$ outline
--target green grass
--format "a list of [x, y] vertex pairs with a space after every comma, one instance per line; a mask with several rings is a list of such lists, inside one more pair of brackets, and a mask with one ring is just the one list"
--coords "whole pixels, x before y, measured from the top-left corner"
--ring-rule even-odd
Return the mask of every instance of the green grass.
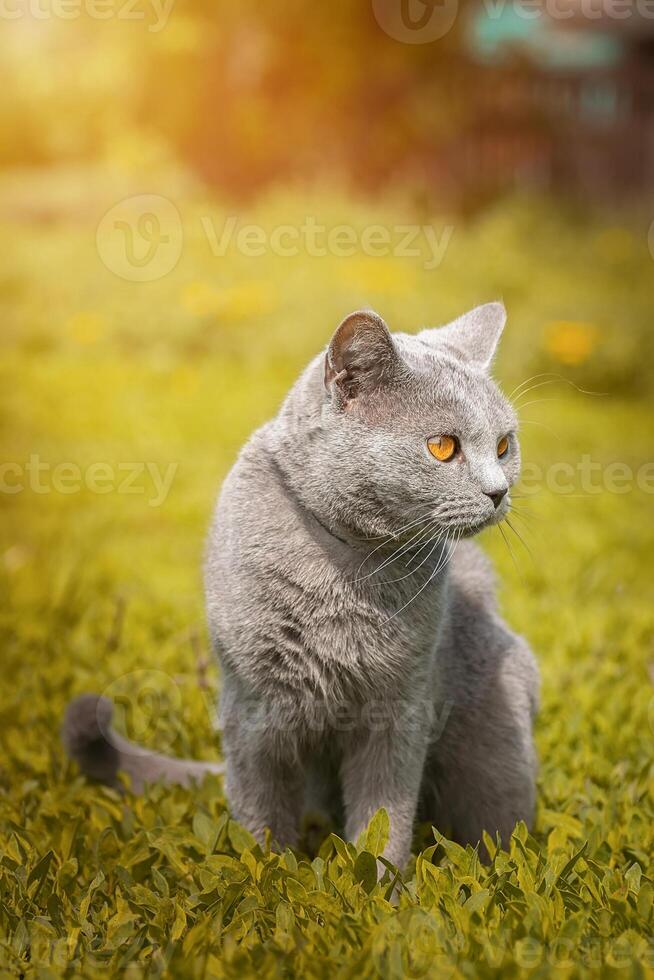
[[[90, 225], [3, 226], [0, 239], [10, 247], [0, 291], [3, 325], [0, 397], [4, 460], [24, 464], [32, 453], [51, 465], [146, 462], [177, 467], [171, 490], [162, 506], [151, 506], [153, 485], [140, 476], [141, 493], [62, 492], [1, 494], [0, 613], [0, 973], [4, 976], [285, 976], [318, 977], [653, 975], [654, 967], [654, 702], [651, 676], [654, 647], [652, 494], [632, 484], [625, 493], [587, 492], [578, 480], [568, 495], [541, 488], [516, 524], [532, 555], [511, 535], [512, 558], [497, 532], [482, 539], [497, 564], [504, 613], [536, 649], [544, 678], [536, 734], [541, 763], [536, 824], [530, 834], [521, 826], [488, 865], [423, 827], [396, 906], [388, 902], [388, 883], [373, 885], [369, 866], [384, 837], [383, 817], [358, 848], [328, 837], [316, 857], [262, 850], [227, 815], [220, 781], [210, 779], [196, 793], [154, 787], [141, 799], [87, 784], [64, 758], [58, 733], [65, 702], [83, 690], [104, 691], [130, 703], [129, 733], [172, 752], [214, 759], [220, 751], [212, 727], [217, 674], [207, 661], [200, 574], [203, 539], [218, 485], [247, 434], [273, 412], [293, 378], [346, 311], [368, 301], [397, 328], [437, 322], [479, 301], [504, 294], [511, 316], [498, 371], [508, 390], [532, 372], [552, 369], [609, 394], [589, 396], [557, 383], [533, 393], [553, 400], [524, 409], [523, 456], [543, 468], [589, 455], [604, 466], [620, 460], [636, 471], [651, 459], [650, 356], [640, 349], [652, 263], [639, 239], [623, 228], [621, 250], [592, 252], [601, 228], [549, 215], [539, 239], [527, 233], [537, 220], [517, 206], [459, 230], [442, 268], [427, 274], [416, 259], [209, 258], [201, 242], [190, 237], [177, 270], [163, 281], [142, 285], [120, 282], [97, 261]], [[577, 366], [556, 364], [542, 343], [548, 320], [589, 321], [598, 326], [598, 343]], [[272, 203], [256, 217], [265, 224], [303, 207], [336, 225], [346, 204], [322, 199]], [[354, 211], [360, 223], [389, 220], [360, 206]]]

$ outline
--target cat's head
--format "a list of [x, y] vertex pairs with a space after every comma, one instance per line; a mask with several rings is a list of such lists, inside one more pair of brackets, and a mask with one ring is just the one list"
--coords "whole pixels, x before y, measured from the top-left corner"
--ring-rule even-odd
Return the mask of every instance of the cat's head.
[[318, 467], [326, 502], [333, 517], [352, 528], [369, 533], [391, 532], [424, 514], [432, 515], [439, 528], [467, 536], [503, 519], [511, 502], [508, 492], [520, 473], [520, 456], [515, 413], [488, 373], [507, 316], [502, 303], [492, 303], [477, 308], [444, 327], [424, 330], [416, 335], [392, 334], [382, 319], [370, 310], [353, 313], [338, 326], [324, 358], [324, 385]]

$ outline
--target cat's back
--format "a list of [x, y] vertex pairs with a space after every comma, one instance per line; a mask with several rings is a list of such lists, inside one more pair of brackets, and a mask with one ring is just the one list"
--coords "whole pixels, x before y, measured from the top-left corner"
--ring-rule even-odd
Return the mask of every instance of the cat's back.
[[269, 448], [273, 436], [272, 423], [267, 423], [253, 434], [241, 450], [236, 461], [223, 482], [214, 511], [207, 539], [205, 561], [205, 580], [210, 600], [212, 590], [227, 588], [230, 581], [242, 578], [245, 570], [263, 569], [278, 559], [279, 543], [285, 533], [292, 533], [294, 522], [289, 501], [281, 482], [279, 472]]

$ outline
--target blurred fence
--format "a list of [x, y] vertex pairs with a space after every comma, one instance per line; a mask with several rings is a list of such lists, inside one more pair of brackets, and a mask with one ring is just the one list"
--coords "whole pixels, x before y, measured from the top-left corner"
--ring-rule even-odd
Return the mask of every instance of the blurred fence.
[[[537, 188], [607, 200], [651, 191], [654, 180], [654, 58], [648, 37], [625, 35], [616, 20], [604, 26], [621, 57], [610, 67], [540, 65], [527, 40], [539, 31], [513, 12], [526, 32], [521, 42], [512, 41], [494, 63], [476, 59], [466, 38], [466, 27], [485, 7], [484, 3], [462, 0], [455, 25], [432, 44], [405, 44], [383, 31], [368, 0], [319, 6], [303, 0], [284, 0], [274, 9], [257, 0], [242, 9], [231, 0], [218, 0], [210, 10], [204, 0], [193, 0], [183, 11], [173, 4], [168, 20], [153, 33], [129, 21], [21, 19], [4, 23], [0, 51], [0, 168], [50, 167], [104, 160], [151, 174], [163, 162], [173, 161], [225, 195], [250, 198], [271, 186], [300, 181], [332, 180], [372, 194], [394, 185], [407, 185], [430, 204], [473, 208], [507, 189]], [[573, 47], [578, 36], [593, 44], [590, 22], [570, 29], [543, 15], [539, 22], [554, 59], [560, 40]], [[486, 10], [486, 20], [497, 31], [497, 14]]]
[[530, 68], [487, 71], [486, 84], [479, 86], [475, 114], [448, 147], [448, 168], [461, 194], [495, 192], [525, 187], [570, 193], [574, 196], [615, 199], [629, 194], [650, 192], [654, 186], [654, 65], [638, 64], [619, 69], [578, 72], [537, 72]]

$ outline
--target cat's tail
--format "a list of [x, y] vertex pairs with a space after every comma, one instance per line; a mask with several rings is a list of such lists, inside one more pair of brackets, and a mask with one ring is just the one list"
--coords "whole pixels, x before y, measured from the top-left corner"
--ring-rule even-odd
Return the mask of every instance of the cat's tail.
[[118, 785], [117, 776], [120, 770], [129, 775], [134, 792], [141, 793], [145, 783], [160, 782], [187, 786], [194, 782], [199, 782], [208, 773], [224, 773], [223, 764], [182, 759], [153, 752], [119, 735], [111, 726], [113, 703], [108, 698], [96, 695], [87, 694], [74, 699], [67, 707], [62, 729], [62, 738], [66, 751], [79, 765], [81, 769], [88, 777], [110, 785]]

